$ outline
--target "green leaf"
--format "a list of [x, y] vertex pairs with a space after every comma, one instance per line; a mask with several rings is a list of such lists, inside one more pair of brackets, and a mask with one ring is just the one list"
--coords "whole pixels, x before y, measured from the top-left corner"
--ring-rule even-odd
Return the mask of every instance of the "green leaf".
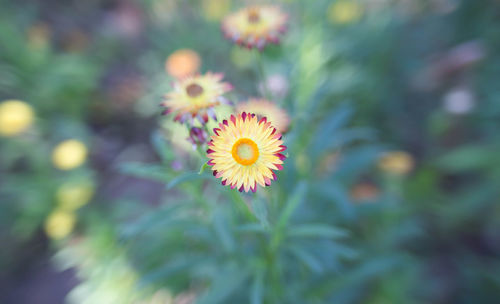
[[141, 178], [163, 182], [167, 182], [170, 178], [170, 174], [164, 166], [148, 164], [140, 163], [125, 163], [119, 165], [118, 170], [123, 174]]
[[215, 232], [226, 252], [230, 252], [234, 251], [235, 247], [235, 242], [226, 218], [221, 209], [217, 209], [214, 214], [214, 226]]
[[178, 185], [185, 182], [198, 180], [207, 179], [211, 177], [211, 175], [204, 174], [200, 174], [195, 172], [189, 172], [180, 175], [170, 181], [167, 185], [167, 190], [169, 190]]
[[164, 137], [161, 133], [160, 131], [154, 131], [151, 137], [151, 142], [154, 148], [154, 149], [158, 154], [164, 163], [165, 163], [174, 159], [174, 155], [172, 151], [169, 147]]
[[348, 234], [348, 232], [342, 229], [336, 228], [328, 225], [322, 224], [305, 224], [298, 226], [290, 227], [287, 231], [288, 236], [293, 237], [316, 238], [331, 238], [336, 239], [346, 237]]
[[312, 271], [318, 273], [322, 272], [323, 268], [320, 261], [315, 257], [304, 249], [300, 247], [296, 246], [289, 246], [288, 248], [293, 255], [303, 263]]
[[202, 164], [198, 173], [198, 174], [202, 174], [205, 170], [205, 169], [209, 167], [209, 166], [206, 162]]
[[301, 181], [295, 189], [295, 190], [290, 197], [285, 208], [284, 209], [279, 218], [277, 225], [278, 228], [282, 228], [286, 226], [290, 218], [293, 213], [302, 202], [306, 196], [308, 186], [306, 182]]
[[252, 285], [250, 297], [251, 304], [261, 304], [263, 303], [264, 275], [264, 269], [260, 268], [259, 267], [256, 271]]
[[497, 147], [473, 145], [467, 145], [454, 150], [441, 157], [436, 160], [436, 165], [442, 169], [451, 172], [460, 172], [488, 168], [496, 158], [496, 155], [498, 150]]
[[268, 214], [267, 205], [262, 199], [254, 199], [252, 203], [252, 208], [255, 215], [262, 225], [264, 227], [269, 227], [269, 223], [267, 218]]

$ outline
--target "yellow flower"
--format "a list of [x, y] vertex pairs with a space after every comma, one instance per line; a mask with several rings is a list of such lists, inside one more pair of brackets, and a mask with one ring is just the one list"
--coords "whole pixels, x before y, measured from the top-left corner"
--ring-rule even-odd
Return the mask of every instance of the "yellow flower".
[[207, 74], [189, 77], [176, 81], [173, 85], [173, 91], [165, 95], [165, 100], [162, 105], [167, 108], [162, 114], [167, 114], [171, 113], [175, 114], [174, 120], [183, 123], [189, 120], [192, 125], [195, 117], [203, 124], [207, 122], [209, 116], [216, 120], [214, 107], [223, 104], [230, 104], [229, 100], [221, 95], [229, 91], [233, 88], [229, 83], [221, 82], [223, 75], [221, 74], [205, 73]]
[[226, 17], [222, 23], [222, 30], [225, 37], [240, 45], [250, 48], [256, 47], [260, 50], [264, 48], [267, 43], [279, 43], [279, 38], [286, 30], [286, 24], [288, 16], [277, 7], [268, 5], [263, 6], [255, 5], [240, 10]]
[[214, 134], [208, 144], [207, 156], [210, 160], [206, 163], [212, 167], [213, 175], [217, 178], [222, 178], [222, 185], [229, 185], [232, 189], [237, 188], [241, 191], [247, 192], [251, 190], [255, 193], [257, 184], [263, 187], [271, 185], [271, 180], [276, 180], [276, 173], [272, 170], [282, 170], [283, 161], [286, 157], [280, 153], [287, 149], [281, 139], [282, 135], [277, 131], [265, 117], [259, 120], [255, 114], [248, 114], [244, 112], [235, 116], [232, 114], [229, 120], [224, 120], [219, 124], [219, 128], [214, 128]]
[[213, 21], [217, 21], [221, 19], [229, 10], [231, 5], [231, 1], [229, 0], [203, 0], [202, 5], [204, 14], [207, 20]]
[[94, 186], [92, 182], [88, 180], [84, 180], [86, 181], [70, 182], [65, 183], [59, 187], [56, 193], [56, 197], [58, 204], [61, 209], [70, 211], [75, 210], [81, 207], [89, 202], [92, 197], [94, 193]]
[[362, 7], [354, 0], [340, 0], [331, 4], [328, 10], [328, 19], [333, 23], [342, 24], [346, 24], [358, 21], [361, 17], [363, 12]]
[[400, 175], [404, 175], [408, 173], [413, 169], [414, 165], [414, 160], [412, 156], [406, 152], [402, 151], [395, 151], [393, 152], [389, 152], [383, 155], [379, 160], [378, 165], [380, 169], [386, 172], [393, 174]]
[[18, 134], [24, 131], [29, 128], [32, 124], [34, 120], [34, 112], [31, 106], [24, 102], [16, 100], [8, 100], [0, 103], [0, 135], [5, 136], [13, 136]]
[[275, 104], [265, 99], [260, 99], [252, 98], [247, 101], [236, 105], [237, 112], [244, 112], [256, 114], [259, 119], [262, 117], [266, 117], [269, 122], [276, 128], [278, 132], [283, 133], [287, 131], [289, 124], [289, 119], [288, 115], [285, 110], [282, 109]]
[[188, 49], [180, 49], [171, 54], [167, 59], [165, 64], [165, 68], [168, 74], [174, 77], [179, 78], [185, 77], [193, 75], [198, 72], [199, 68], [201, 64], [201, 60], [199, 56], [195, 51]]
[[55, 167], [62, 170], [68, 170], [76, 168], [82, 165], [85, 161], [87, 157], [87, 147], [81, 142], [77, 140], [71, 139], [62, 142], [55, 147], [52, 153], [52, 161]]
[[55, 210], [48, 216], [45, 222], [45, 231], [48, 236], [53, 239], [58, 240], [63, 238], [70, 234], [73, 230], [76, 220], [75, 213], [61, 210]]

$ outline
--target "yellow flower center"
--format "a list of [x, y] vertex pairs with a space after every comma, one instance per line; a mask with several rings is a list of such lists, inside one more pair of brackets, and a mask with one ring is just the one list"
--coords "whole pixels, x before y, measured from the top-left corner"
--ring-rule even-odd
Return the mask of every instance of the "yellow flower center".
[[258, 23], [260, 20], [260, 15], [257, 9], [250, 9], [248, 13], [248, 22], [252, 24]]
[[232, 148], [232, 155], [235, 161], [242, 165], [247, 166], [251, 165], [256, 162], [259, 156], [259, 150], [256, 143], [250, 139], [246, 138], [242, 138], [235, 142]]
[[195, 83], [192, 83], [186, 87], [186, 92], [190, 98], [195, 98], [201, 95], [204, 91], [203, 87]]

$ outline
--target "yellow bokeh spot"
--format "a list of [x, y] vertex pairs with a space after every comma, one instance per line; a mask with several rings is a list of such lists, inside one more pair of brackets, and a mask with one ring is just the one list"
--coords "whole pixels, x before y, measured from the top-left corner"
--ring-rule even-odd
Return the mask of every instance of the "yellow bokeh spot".
[[199, 56], [195, 51], [188, 49], [180, 49], [171, 54], [167, 59], [165, 65], [166, 72], [173, 77], [180, 78], [192, 75], [196, 73], [199, 69], [201, 64], [201, 60]]
[[207, 20], [214, 21], [218, 21], [222, 19], [229, 11], [231, 6], [231, 1], [229, 0], [203, 0], [202, 5], [204, 14]]
[[34, 111], [31, 106], [24, 102], [17, 100], [8, 100], [0, 103], [0, 135], [5, 136], [13, 136], [18, 134], [24, 131], [29, 128], [32, 124], [34, 120]]
[[76, 222], [76, 217], [74, 213], [66, 211], [60, 210], [55, 210], [46, 219], [44, 228], [47, 235], [49, 237], [56, 240], [60, 240], [70, 234], [73, 230], [74, 226]]
[[414, 160], [412, 156], [406, 152], [402, 151], [395, 151], [393, 152], [389, 152], [383, 155], [379, 160], [378, 165], [381, 170], [391, 174], [402, 175], [408, 174], [412, 170], [414, 166]]
[[91, 181], [85, 180], [86, 181], [73, 182], [69, 182], [64, 184], [59, 187], [56, 193], [56, 198], [59, 208], [64, 210], [71, 211], [75, 210], [83, 206], [89, 202], [92, 197], [94, 193], [94, 186]]
[[338, 24], [345, 24], [352, 23], [358, 21], [361, 17], [363, 13], [363, 9], [356, 1], [352, 0], [341, 0], [335, 2], [331, 4], [327, 11], [328, 15], [328, 18], [331, 23]]
[[52, 160], [55, 167], [62, 170], [69, 170], [78, 167], [84, 163], [87, 157], [87, 149], [85, 145], [81, 142], [77, 140], [71, 139], [62, 142], [53, 149], [52, 156]]

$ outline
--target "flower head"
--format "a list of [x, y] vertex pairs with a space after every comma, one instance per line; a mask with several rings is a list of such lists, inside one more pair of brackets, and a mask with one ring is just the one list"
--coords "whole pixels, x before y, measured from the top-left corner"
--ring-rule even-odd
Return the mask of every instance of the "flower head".
[[8, 100], [0, 103], [0, 136], [15, 136], [29, 128], [32, 124], [34, 119], [34, 112], [31, 106], [24, 102], [16, 100]]
[[254, 114], [248, 114], [244, 112], [235, 116], [232, 114], [229, 120], [225, 120], [219, 124], [219, 127], [214, 129], [214, 134], [208, 144], [207, 156], [209, 157], [208, 165], [212, 166], [213, 174], [216, 178], [222, 178], [222, 185], [229, 185], [232, 189], [237, 188], [241, 191], [247, 192], [251, 190], [255, 193], [257, 184], [264, 187], [270, 185], [272, 180], [276, 180], [276, 173], [272, 170], [282, 170], [283, 161], [286, 157], [280, 153], [287, 149], [281, 139], [281, 135], [271, 124], [265, 117], [260, 119]]
[[388, 173], [398, 175], [405, 175], [413, 169], [414, 165], [414, 160], [412, 156], [408, 153], [403, 151], [394, 151], [392, 152], [388, 152], [383, 155], [379, 160], [378, 165], [380, 169]]
[[265, 5], [257, 5], [244, 8], [228, 16], [223, 20], [221, 28], [226, 38], [230, 39], [237, 44], [251, 48], [255, 47], [261, 50], [269, 43], [278, 43], [280, 37], [286, 30], [286, 24], [288, 16], [275, 6]]
[[355, 22], [361, 18], [363, 11], [361, 6], [354, 0], [340, 0], [331, 4], [328, 10], [328, 18], [332, 23], [339, 24], [347, 24]]
[[233, 88], [229, 83], [221, 82], [223, 75], [221, 74], [205, 73], [207, 74], [189, 77], [176, 81], [173, 85], [173, 90], [165, 96], [165, 100], [162, 105], [167, 108], [163, 113], [167, 114], [171, 113], [175, 114], [174, 120], [183, 123], [190, 119], [192, 124], [195, 117], [203, 124], [207, 122], [209, 116], [216, 120], [214, 108], [222, 103], [229, 104], [230, 102], [222, 95]]
[[52, 161], [55, 167], [62, 170], [70, 170], [78, 167], [82, 165], [85, 161], [88, 153], [87, 148], [83, 143], [79, 141], [74, 139], [70, 139], [62, 142], [55, 147], [52, 153]]
[[190, 130], [189, 134], [188, 141], [192, 143], [194, 148], [199, 145], [202, 145], [206, 143], [208, 139], [208, 135], [206, 131], [204, 129], [197, 127], [192, 127]]
[[180, 78], [190, 76], [195, 74], [199, 69], [201, 64], [201, 60], [199, 56], [195, 51], [188, 49], [182, 49], [176, 51], [170, 55], [167, 59], [165, 64], [165, 68], [168, 74], [176, 78]]
[[55, 210], [48, 216], [45, 222], [44, 228], [47, 235], [51, 238], [57, 240], [64, 238], [72, 232], [76, 221], [76, 215], [72, 212], [60, 210]]
[[252, 113], [256, 114], [258, 118], [266, 117], [269, 122], [276, 128], [278, 132], [283, 133], [287, 131], [289, 124], [289, 119], [288, 115], [285, 110], [279, 107], [275, 104], [265, 99], [260, 99], [252, 98], [247, 101], [242, 103], [237, 103], [237, 112], [243, 112]]
[[56, 196], [57, 201], [60, 208], [64, 210], [70, 211], [78, 209], [88, 203], [92, 197], [94, 193], [94, 184], [89, 180], [83, 180], [85, 181], [73, 182], [67, 182], [62, 185], [57, 189]]

